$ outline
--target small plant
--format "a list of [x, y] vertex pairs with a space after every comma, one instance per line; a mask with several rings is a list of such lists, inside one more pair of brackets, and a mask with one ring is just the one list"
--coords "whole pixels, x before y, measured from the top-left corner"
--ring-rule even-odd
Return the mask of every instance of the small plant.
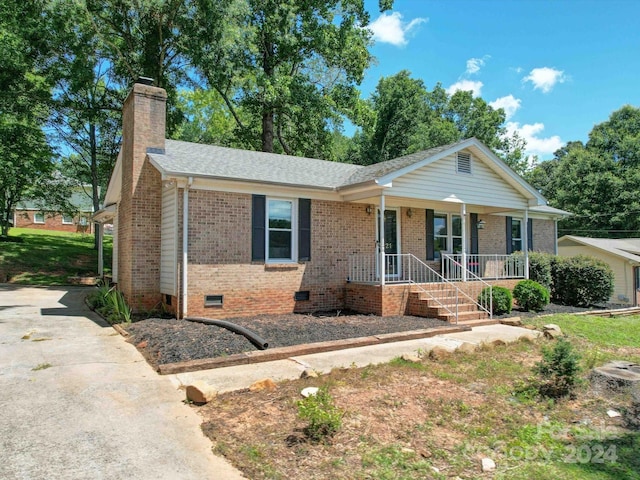
[[478, 303], [487, 307], [491, 306], [494, 315], [499, 315], [511, 312], [512, 308], [513, 298], [510, 290], [504, 287], [496, 286], [491, 287], [485, 287], [478, 297]]
[[542, 352], [543, 356], [542, 360], [535, 365], [534, 372], [541, 378], [541, 382], [539, 386], [539, 391], [542, 396], [553, 398], [561, 398], [569, 396], [572, 394], [579, 382], [579, 376], [580, 369], [579, 362], [580, 358], [579, 354], [575, 352], [571, 343], [563, 338], [559, 338], [552, 349], [544, 347]]
[[306, 420], [310, 423], [305, 429], [305, 433], [309, 439], [315, 442], [323, 441], [333, 436], [342, 427], [342, 419], [344, 412], [333, 404], [333, 399], [325, 387], [319, 389], [315, 395], [311, 395], [297, 402], [298, 412], [298, 416], [302, 419]]
[[539, 312], [543, 310], [545, 306], [549, 304], [550, 298], [549, 291], [542, 285], [532, 280], [521, 280], [515, 287], [513, 291], [513, 296], [516, 300], [519, 306], [525, 311], [534, 311]]
[[53, 366], [49, 363], [40, 363], [42, 364], [38, 364], [36, 367], [32, 368], [32, 371], [38, 371], [50, 368]]
[[132, 316], [131, 310], [125, 299], [123, 294], [114, 287], [110, 287], [102, 285], [95, 291], [87, 297], [87, 301], [90, 307], [105, 317], [110, 324], [125, 323], [130, 323]]

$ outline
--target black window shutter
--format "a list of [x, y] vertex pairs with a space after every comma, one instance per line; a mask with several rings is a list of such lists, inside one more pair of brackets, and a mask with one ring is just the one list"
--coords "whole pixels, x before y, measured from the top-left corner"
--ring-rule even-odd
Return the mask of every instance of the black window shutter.
[[478, 219], [478, 213], [470, 213], [471, 231], [471, 238], [470, 253], [475, 255], [479, 253], [478, 234], [478, 225], [477, 227]]
[[265, 241], [266, 239], [265, 230], [266, 218], [265, 220], [266, 210], [266, 197], [263, 195], [252, 195], [252, 261], [265, 261]]
[[303, 261], [307, 261], [311, 260], [311, 199], [300, 199], [298, 201], [298, 260]]
[[434, 233], [434, 210], [430, 209], [426, 209], [426, 260], [434, 260], [435, 256]]
[[509, 254], [513, 253], [512, 248], [512, 217], [508, 216], [506, 218], [506, 253]]
[[529, 218], [527, 224], [527, 235], [528, 249], [529, 251], [533, 251], [533, 222], [531, 218]]

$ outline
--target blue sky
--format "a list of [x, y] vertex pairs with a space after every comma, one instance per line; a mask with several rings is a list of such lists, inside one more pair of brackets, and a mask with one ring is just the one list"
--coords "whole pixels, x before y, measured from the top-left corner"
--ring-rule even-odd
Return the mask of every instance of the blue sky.
[[458, 88], [472, 91], [494, 106], [503, 107], [508, 114], [507, 127], [520, 132], [528, 142], [528, 153], [538, 155], [540, 159], [551, 159], [554, 151], [568, 141], [577, 140], [586, 141], [593, 126], [607, 120], [611, 113], [626, 104], [640, 107], [640, 0], [395, 0], [393, 11], [380, 15], [377, 0], [365, 0], [372, 19], [369, 27], [374, 33], [373, 53], [378, 62], [368, 70], [360, 89], [366, 98], [373, 92], [380, 78], [394, 74], [404, 69], [409, 70], [414, 78], [422, 79], [429, 90], [438, 82], [451, 92]]

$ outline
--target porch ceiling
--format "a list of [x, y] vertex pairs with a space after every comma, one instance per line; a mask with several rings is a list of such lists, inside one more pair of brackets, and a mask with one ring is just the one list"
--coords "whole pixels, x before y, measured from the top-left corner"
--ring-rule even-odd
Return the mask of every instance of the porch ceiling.
[[[458, 199], [453, 199], [445, 201], [424, 200], [418, 199], [389, 196], [385, 196], [385, 203], [386, 207], [400, 207], [422, 209], [431, 209], [444, 212], [459, 212], [463, 202]], [[514, 208], [497, 207], [469, 204], [467, 204], [467, 211], [483, 214], [488, 214], [512, 212]], [[373, 205], [380, 205], [380, 196], [378, 195], [352, 201], [352, 203], [357, 203]]]

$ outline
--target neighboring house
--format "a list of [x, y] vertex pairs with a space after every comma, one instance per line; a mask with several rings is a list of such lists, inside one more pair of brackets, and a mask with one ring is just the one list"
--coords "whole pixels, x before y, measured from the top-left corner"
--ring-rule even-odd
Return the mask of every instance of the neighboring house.
[[615, 239], [601, 238], [591, 238], [567, 235], [558, 239], [558, 249], [559, 255], [567, 257], [579, 255], [586, 255], [595, 257], [607, 263], [614, 272], [614, 292], [609, 302], [620, 304], [628, 304], [632, 306], [640, 306], [640, 238]]
[[42, 229], [49, 230], [84, 233], [93, 233], [93, 223], [91, 219], [94, 212], [94, 210], [91, 198], [87, 195], [86, 191], [91, 191], [91, 185], [74, 187], [69, 202], [75, 208], [76, 214], [61, 214], [35, 201], [28, 199], [18, 203], [14, 211], [13, 222], [13, 227]]
[[[474, 299], [484, 285], [475, 275], [509, 286], [527, 275], [527, 264], [509, 255], [518, 250], [556, 251], [556, 221], [568, 213], [547, 206], [543, 197], [475, 138], [366, 167], [356, 165], [183, 142], [165, 139], [165, 90], [137, 83], [123, 107], [123, 144], [106, 193], [105, 208], [95, 215], [96, 221], [114, 223], [113, 280], [134, 308], [152, 308], [163, 304], [181, 316], [234, 317], [265, 313], [306, 312], [346, 308], [383, 315], [438, 313], [443, 318], [449, 318], [455, 308], [431, 292], [445, 287]], [[424, 305], [424, 296], [440, 305]]]

